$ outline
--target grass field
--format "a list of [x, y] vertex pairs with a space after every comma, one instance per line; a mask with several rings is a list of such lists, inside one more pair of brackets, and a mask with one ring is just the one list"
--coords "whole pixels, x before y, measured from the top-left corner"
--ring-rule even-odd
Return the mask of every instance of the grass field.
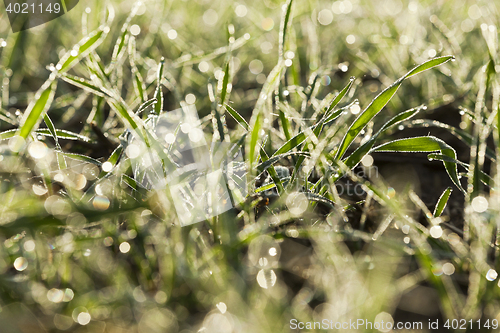
[[[391, 332], [498, 332], [500, 311], [499, 209], [500, 99], [498, 43], [499, 8], [491, 1], [323, 0], [207, 1], [86, 1], [52, 22], [13, 34], [4, 6], [0, 4], [0, 179], [0, 332], [184, 332]], [[210, 177], [198, 169], [180, 173], [193, 161], [203, 164]]]

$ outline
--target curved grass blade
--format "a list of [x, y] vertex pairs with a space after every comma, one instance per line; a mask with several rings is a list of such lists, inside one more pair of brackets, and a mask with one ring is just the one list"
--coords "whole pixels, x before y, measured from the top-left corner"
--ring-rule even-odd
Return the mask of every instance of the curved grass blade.
[[295, 155], [304, 156], [309, 156], [311, 155], [305, 152], [290, 152], [282, 154], [276, 155], [275, 155], [264, 161], [256, 167], [258, 175], [259, 174], [261, 173], [281, 159], [286, 157]]
[[97, 160], [87, 156], [79, 154], [71, 153], [61, 152], [62, 155], [69, 158], [81, 161], [94, 164], [95, 165], [100, 166], [103, 164]]
[[[341, 101], [351, 88], [354, 82], [355, 78], [351, 77], [349, 82], [337, 95], [332, 101], [326, 111], [325, 116], [327, 115], [328, 120], [332, 115], [328, 115]], [[325, 123], [328, 122], [325, 119]]]
[[86, 56], [100, 45], [106, 36], [109, 31], [109, 27], [107, 25], [101, 27], [84, 38], [62, 57], [58, 64], [57, 63], [56, 69], [61, 73], [66, 72], [79, 62], [82, 58]]
[[30, 103], [27, 108], [21, 121], [21, 125], [17, 134], [21, 136], [25, 141], [30, 134], [38, 125], [45, 112], [49, 109], [54, 97], [57, 84], [54, 73], [52, 73], [48, 80], [44, 84], [35, 95], [34, 99]]
[[[456, 137], [469, 146], [473, 146], [473, 139], [471, 135], [464, 131], [453, 126], [435, 120], [417, 119], [412, 121], [404, 125], [411, 128], [418, 128], [436, 127], [448, 130], [450, 133]], [[485, 156], [494, 161], [496, 160], [495, 152], [490, 148], [486, 146]]]
[[257, 154], [257, 150], [260, 129], [261, 129], [263, 115], [259, 111], [259, 113], [255, 119], [251, 133], [250, 139], [249, 154], [250, 166], [250, 170], [254, 169], [253, 168], [253, 165], [256, 163], [258, 158]]
[[445, 208], [449, 198], [452, 192], [452, 188], [450, 187], [448, 187], [441, 195], [435, 207], [433, 214], [434, 217], [440, 217]]
[[[60, 129], [55, 129], [55, 132], [59, 140], [60, 139], [73, 140], [77, 140], [86, 142], [90, 142], [91, 140], [89, 137], [69, 131]], [[49, 129], [42, 128], [44, 129], [39, 129], [35, 131], [37, 135], [45, 136], [49, 136], [53, 135]], [[1, 136], [0, 139], [1, 141]]]
[[[275, 160], [270, 161], [268, 156], [264, 149], [260, 148], [260, 156], [263, 162], [261, 165], [266, 163], [266, 168], [273, 181], [276, 186], [278, 193], [280, 196], [284, 193], [284, 189], [280, 179], [272, 163], [277, 161], [277, 159]], [[259, 174], [262, 172], [257, 168]]]
[[411, 109], [406, 111], [402, 112], [394, 117], [384, 124], [380, 130], [375, 134], [369, 140], [359, 147], [344, 161], [345, 165], [351, 169], [357, 166], [363, 158], [370, 150], [373, 146], [380, 135], [385, 132], [392, 127], [404, 121], [409, 119], [417, 114], [425, 106], [419, 106], [421, 107]]
[[[461, 161], [458, 160], [445, 155], [439, 154], [429, 154], [428, 157], [429, 160], [437, 160], [445, 162], [455, 163], [455, 164], [463, 166], [467, 171], [468, 172], [470, 168], [470, 165]], [[494, 180], [487, 174], [483, 171], [481, 169], [478, 178], [480, 178], [478, 179], [486, 185], [491, 187], [494, 182]]]
[[227, 104], [225, 104], [225, 107], [228, 112], [238, 123], [241, 126], [246, 130], [248, 131], [249, 127], [249, 126], [245, 119], [233, 108]]
[[60, 145], [59, 144], [58, 138], [55, 127], [52, 121], [48, 115], [46, 114], [44, 114], [44, 121], [47, 126], [48, 129], [55, 142], [56, 147], [57, 149], [61, 149]]
[[128, 50], [129, 56], [129, 60], [133, 77], [133, 83], [136, 94], [140, 99], [142, 103], [146, 102], [148, 97], [147, 95], [146, 86], [142, 77], [137, 67], [135, 62], [136, 52], [136, 48], [135, 37], [132, 36], [129, 40], [129, 45]]
[[[381, 152], [434, 152], [438, 151], [442, 154], [451, 158], [456, 159], [456, 153], [453, 148], [440, 139], [430, 136], [426, 136], [422, 137], [415, 137], [396, 140], [386, 143], [372, 149], [372, 151]], [[461, 191], [465, 193], [465, 191], [460, 184], [457, 172], [457, 167], [456, 163], [445, 161], [443, 161], [446, 170], [451, 180]]]
[[157, 102], [156, 98], [154, 98], [145, 102], [139, 107], [137, 112], [134, 114], [139, 115], [149, 107]]
[[289, 28], [291, 24], [292, 12], [292, 8], [293, 0], [287, 0], [280, 25], [279, 44], [279, 57], [283, 59], [284, 53], [287, 33]]
[[17, 129], [11, 129], [13, 130], [8, 130], [0, 133], [0, 141], [4, 140], [9, 139], [15, 136], [16, 134]]
[[280, 155], [288, 152], [302, 143], [307, 139], [307, 134], [304, 132], [300, 132], [280, 147], [273, 155], [274, 156]]
[[224, 105], [228, 94], [228, 89], [230, 70], [230, 63], [229, 58], [231, 57], [228, 57], [225, 67], [224, 74], [222, 78], [222, 88], [220, 96], [220, 105]]
[[155, 97], [157, 101], [154, 106], [154, 111], [156, 115], [160, 115], [163, 109], [163, 102], [162, 81], [164, 69], [165, 62], [165, 58], [164, 60], [163, 56], [158, 67], [157, 78], [157, 85], [155, 93]]
[[308, 200], [323, 204], [328, 207], [332, 209], [335, 209], [335, 202], [325, 197], [315, 193], [309, 192], [302, 192], [308, 199]]
[[397, 91], [405, 79], [424, 71], [444, 63], [454, 58], [453, 56], [445, 56], [432, 59], [418, 66], [396, 81], [379, 94], [356, 119], [349, 128], [338, 148], [335, 158], [336, 160], [340, 160], [346, 151], [355, 139], [369, 122], [384, 108]]
[[64, 73], [63, 72], [61, 76], [60, 74], [60, 78], [69, 83], [73, 85], [100, 97], [109, 96], [109, 93], [107, 93], [87, 80], [83, 78], [82, 78]]

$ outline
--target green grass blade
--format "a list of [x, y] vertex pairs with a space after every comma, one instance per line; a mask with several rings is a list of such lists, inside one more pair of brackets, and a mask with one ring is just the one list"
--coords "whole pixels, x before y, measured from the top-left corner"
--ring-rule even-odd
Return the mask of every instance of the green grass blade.
[[144, 111], [149, 107], [157, 102], [158, 101], [154, 98], [145, 102], [139, 107], [137, 113], [136, 111], [136, 115], [138, 115], [142, 113]]
[[300, 132], [280, 147], [272, 156], [276, 156], [288, 152], [302, 143], [307, 139], [307, 134], [304, 132]]
[[[108, 159], [107, 162], [111, 163], [113, 168], [116, 166], [124, 150], [123, 146], [121, 145], [119, 145], [113, 152]], [[110, 172], [102, 171], [101, 171], [98, 178], [100, 179], [109, 173]]]
[[291, 24], [292, 18], [292, 8], [293, 0], [287, 0], [285, 9], [283, 13], [282, 19], [280, 24], [279, 45], [279, 58], [283, 58], [284, 55], [286, 39], [287, 33]]
[[[444, 155], [454, 159], [456, 159], [456, 153], [453, 148], [440, 139], [430, 136], [425, 136], [423, 137], [415, 137], [391, 141], [374, 148], [372, 151], [377, 152], [434, 152], [439, 151]], [[457, 167], [456, 163], [445, 161], [443, 161], [445, 168], [450, 178], [453, 182], [461, 191], [465, 192], [460, 183], [458, 178]]]
[[109, 26], [104, 26], [93, 32], [88, 36], [84, 38], [62, 57], [56, 67], [60, 73], [66, 72], [79, 62], [83, 58], [98, 47], [102, 42], [105, 38], [109, 30]]
[[[329, 106], [325, 114], [326, 115], [330, 113], [342, 100], [345, 96], [350, 90], [354, 82], [354, 78], [353, 76], [350, 80], [350, 81], [336, 96], [332, 101]], [[327, 117], [330, 118], [331, 115]]]
[[54, 97], [57, 85], [57, 81], [55, 79], [55, 75], [51, 74], [49, 78], [39, 90], [35, 95], [34, 99], [30, 103], [27, 108], [21, 121], [21, 125], [18, 132], [21, 137], [26, 140], [30, 134], [38, 125], [45, 112], [49, 109]]
[[129, 40], [129, 45], [128, 50], [129, 56], [129, 60], [133, 77], [133, 83], [136, 95], [140, 98], [142, 103], [146, 102], [148, 96], [147, 95], [146, 86], [142, 77], [137, 67], [135, 62], [136, 54], [136, 48], [135, 37], [132, 36]]
[[229, 56], [228, 59], [226, 62], [224, 73], [224, 75], [222, 79], [222, 88], [220, 98], [220, 105], [224, 105], [228, 94], [228, 89], [230, 70], [230, 65]]
[[55, 142], [56, 148], [60, 149], [58, 138], [55, 127], [52, 121], [49, 116], [45, 113], [44, 116], [44, 121], [47, 126], [48, 129]]
[[[473, 142], [472, 136], [466, 132], [462, 130], [444, 123], [435, 120], [417, 119], [409, 122], [406, 126], [413, 128], [422, 128], [435, 127], [442, 128], [447, 130], [456, 137], [469, 146], [472, 146]], [[496, 160], [495, 152], [491, 148], [487, 147], [486, 148], [485, 156], [494, 161]]]
[[117, 40], [113, 50], [112, 59], [109, 67], [108, 68], [107, 73], [110, 73], [118, 63], [123, 56], [125, 52], [127, 43], [129, 39], [130, 34], [129, 27], [131, 21], [135, 16], [140, 6], [140, 2], [138, 0], [133, 6], [126, 20], [123, 25], [121, 30], [121, 34]]
[[267, 169], [269, 174], [271, 177], [273, 181], [276, 186], [278, 193], [280, 196], [284, 193], [284, 189], [280, 179], [273, 165], [278, 159], [274, 159], [270, 160], [267, 154], [264, 150], [265, 149], [260, 148], [260, 156], [263, 162], [261, 165], [266, 164], [265, 169], [263, 167], [261, 172], [257, 166], [257, 168], [259, 175], [263, 170]]
[[162, 83], [163, 74], [164, 70], [165, 60], [166, 59], [162, 58], [158, 67], [157, 76], [157, 85], [155, 93], [155, 97], [157, 101], [155, 104], [154, 109], [155, 114], [158, 115], [163, 111], [163, 100]]
[[335, 209], [335, 203], [331, 200], [325, 197], [315, 193], [309, 192], [303, 192], [310, 202], [311, 201], [321, 203], [332, 209]]
[[311, 155], [306, 152], [290, 152], [281, 154], [278, 155], [274, 155], [271, 157], [265, 160], [256, 167], [258, 175], [259, 174], [261, 173], [281, 159], [290, 156], [297, 156], [295, 155], [302, 156], [309, 156]]
[[375, 134], [369, 140], [359, 147], [351, 154], [346, 158], [344, 162], [346, 166], [352, 169], [358, 165], [363, 158], [371, 149], [380, 135], [381, 134], [398, 124], [404, 121], [409, 119], [417, 114], [420, 110], [424, 108], [422, 105], [421, 107], [415, 108], [402, 112], [394, 117], [384, 124], [380, 130]]
[[243, 117], [233, 108], [227, 104], [225, 104], [226, 111], [237, 121], [239, 125], [243, 127], [244, 129], [248, 131], [249, 127], [249, 125]]
[[17, 129], [11, 129], [13, 130], [8, 130], [0, 133], [0, 141], [12, 138], [13, 137], [16, 135]]
[[109, 95], [109, 94], [105, 92], [100, 88], [96, 86], [87, 80], [83, 78], [64, 73], [59, 77], [63, 80], [68, 83], [80, 88], [93, 94], [99, 96], [103, 97], [106, 95], [110, 96]]
[[[455, 164], [463, 166], [468, 172], [470, 168], [470, 165], [461, 161], [442, 154], [428, 154], [428, 159], [431, 160], [437, 160], [445, 162], [455, 163]], [[483, 171], [481, 170], [478, 176], [478, 179], [486, 185], [492, 187], [494, 183], [494, 180], [487, 174]]]
[[252, 125], [252, 129], [250, 138], [249, 155], [250, 166], [250, 170], [253, 170], [253, 167], [257, 161], [258, 157], [257, 155], [258, 141], [260, 136], [259, 134], [262, 124], [263, 117], [262, 113], [259, 113], [255, 119], [254, 123]]
[[450, 60], [455, 59], [455, 57], [453, 56], [441, 56], [443, 57], [439, 57], [431, 59], [420, 65], [411, 70], [404, 78], [408, 78], [427, 70], [440, 65], [449, 61]]
[[283, 110], [284, 106], [282, 103], [279, 107], [279, 117], [281, 125], [282, 128], [286, 139], [289, 140], [292, 138], [291, 133], [290, 122], [285, 113]]
[[[55, 129], [55, 132], [59, 140], [60, 139], [73, 140], [77, 140], [86, 142], [90, 142], [91, 141], [89, 137], [75, 133], [70, 131], [59, 129]], [[49, 136], [53, 136], [53, 135], [49, 129], [40, 129], [36, 130], [36, 135]]]
[[403, 81], [407, 78], [434, 67], [444, 63], [452, 59], [452, 56], [446, 56], [432, 59], [418, 66], [392, 84], [379, 94], [358, 117], [350, 126], [339, 147], [335, 159], [340, 160], [351, 144], [368, 123], [384, 108], [397, 91]]
[[79, 154], [62, 152], [61, 154], [69, 158], [93, 164], [101, 167], [102, 163], [95, 159], [84, 155]]
[[440, 217], [445, 208], [449, 198], [452, 192], [452, 188], [450, 187], [448, 187], [441, 195], [435, 207], [433, 214], [434, 217]]

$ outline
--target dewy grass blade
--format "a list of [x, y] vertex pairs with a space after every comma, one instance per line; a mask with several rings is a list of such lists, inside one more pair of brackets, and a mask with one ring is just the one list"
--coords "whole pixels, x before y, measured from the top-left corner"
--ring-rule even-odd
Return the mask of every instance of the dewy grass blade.
[[0, 141], [12, 138], [13, 137], [16, 135], [17, 129], [14, 129], [6, 131], [0, 133]]
[[142, 103], [146, 102], [148, 97], [147, 95], [146, 86], [142, 77], [137, 67], [135, 62], [136, 56], [136, 48], [135, 37], [132, 36], [129, 40], [129, 45], [128, 50], [129, 56], [129, 60], [133, 77], [133, 81], [134, 87], [136, 94], [140, 98]]
[[[91, 141], [89, 137], [69, 131], [60, 129], [55, 129], [56, 136], [60, 139], [73, 140], [77, 140], [85, 142], [89, 142]], [[49, 129], [42, 128], [35, 131], [37, 135], [46, 136], [53, 136], [53, 135]]]
[[157, 85], [155, 93], [156, 102], [154, 106], [154, 110], [156, 115], [160, 115], [160, 114], [163, 110], [163, 101], [162, 82], [163, 74], [164, 70], [165, 60], [166, 59], [162, 58], [159, 65], [158, 64], [157, 79]]
[[122, 57], [125, 52], [125, 46], [127, 43], [130, 35], [129, 26], [131, 21], [135, 16], [142, 2], [137, 1], [133, 6], [128, 17], [122, 27], [120, 36], [117, 40], [114, 49], [113, 48], [112, 60], [106, 72], [109, 74], [114, 68]]
[[157, 102], [156, 98], [154, 98], [152, 99], [147, 101], [142, 104], [138, 109], [138, 111], [136, 111], [136, 115], [139, 115], [149, 107]]
[[280, 155], [288, 152], [302, 143], [307, 139], [307, 134], [304, 132], [300, 132], [280, 147], [273, 155], [274, 156]]
[[262, 113], [258, 112], [260, 113], [255, 117], [253, 122], [251, 125], [252, 129], [250, 138], [249, 147], [249, 152], [250, 170], [253, 170], [253, 166], [254, 166], [258, 159], [257, 151], [258, 147], [259, 134], [262, 124], [263, 117]]
[[44, 121], [47, 126], [47, 127], [55, 142], [56, 147], [57, 149], [61, 149], [60, 145], [59, 144], [58, 138], [55, 127], [52, 121], [49, 116], [45, 113], [43, 117], [44, 117]]
[[[284, 154], [274, 155], [267, 159], [260, 164], [256, 167], [258, 175], [259, 174], [261, 173], [281, 159], [290, 156], [310, 156], [310, 154], [306, 152], [289, 152]], [[261, 155], [262, 157], [262, 152]]]
[[[105, 163], [108, 162], [111, 164], [112, 168], [114, 168], [117, 164], [121, 157], [124, 150], [123, 146], [121, 145], [119, 145], [113, 152]], [[99, 175], [98, 178], [100, 179], [112, 171], [106, 171], [102, 170]]]
[[[261, 164], [266, 164], [266, 168], [273, 181], [276, 186], [278, 193], [280, 196], [284, 193], [284, 189], [280, 179], [273, 165], [273, 162], [275, 162], [279, 159], [276, 159], [270, 160], [264, 149], [260, 148], [260, 154], [261, 160], [264, 162]], [[257, 166], [257, 168], [259, 175], [262, 171], [261, 172]]]
[[450, 187], [448, 187], [441, 195], [435, 207], [433, 214], [434, 217], [440, 217], [445, 208], [449, 198], [452, 192], [452, 188]]
[[279, 55], [280, 59], [282, 59], [284, 55], [286, 40], [287, 33], [291, 25], [292, 17], [292, 10], [293, 0], [287, 0], [287, 1], [284, 8], [283, 15], [280, 25], [279, 44]]
[[63, 155], [69, 158], [81, 161], [91, 163], [95, 165], [100, 166], [102, 165], [102, 163], [95, 159], [84, 155], [79, 154], [62, 152]]
[[325, 113], [325, 117], [327, 114], [329, 118], [330, 115], [329, 114], [341, 101], [351, 88], [354, 82], [355, 78], [351, 76], [349, 84], [343, 88], [332, 101], [329, 106]]
[[52, 73], [48, 80], [44, 84], [35, 95], [34, 99], [31, 102], [28, 106], [21, 121], [21, 125], [19, 129], [18, 134], [20, 136], [25, 140], [26, 140], [32, 131], [38, 126], [39, 122], [43, 117], [44, 113], [48, 110], [52, 102], [54, 97], [57, 84], [54, 73]]
[[238, 122], [238, 124], [246, 130], [248, 131], [249, 127], [249, 126], [245, 119], [233, 108], [227, 104], [225, 104], [226, 111]]
[[[430, 136], [426, 136], [424, 137], [415, 137], [397, 140], [386, 143], [372, 149], [373, 152], [434, 152], [439, 151], [444, 155], [454, 159], [456, 159], [456, 153], [453, 148], [440, 139]], [[462, 191], [465, 192], [460, 183], [457, 172], [457, 167], [456, 163], [445, 161], [443, 161], [446, 170], [453, 183]]]
[[[463, 167], [464, 167], [467, 172], [470, 170], [470, 165], [461, 161], [442, 154], [438, 154], [432, 153], [427, 156], [429, 160], [438, 160], [443, 162], [447, 162], [454, 163]], [[494, 183], [493, 179], [487, 174], [485, 172], [481, 170], [479, 174], [479, 178], [482, 183], [488, 186], [492, 187]]]
[[56, 66], [56, 69], [61, 73], [65, 73], [80, 61], [84, 57], [90, 53], [98, 47], [102, 42], [105, 38], [109, 30], [109, 26], [103, 26], [95, 31], [75, 45], [71, 51], [69, 51], [64, 55]]
[[280, 118], [281, 127], [284, 133], [285, 137], [287, 141], [291, 139], [292, 138], [291, 133], [291, 129], [290, 122], [286, 115], [284, 111], [285, 108], [289, 106], [284, 103], [278, 103], [279, 113], [279, 120]]
[[224, 76], [223, 75], [221, 86], [222, 84], [222, 88], [220, 96], [220, 105], [224, 105], [228, 94], [228, 88], [230, 72], [230, 57], [228, 57], [228, 58], [225, 65]]
[[[410, 122], [404, 125], [411, 128], [419, 128], [436, 127], [445, 129], [449, 131], [453, 135], [459, 139], [470, 147], [473, 143], [473, 139], [470, 134], [462, 130], [447, 124], [435, 120], [417, 119]], [[495, 152], [490, 148], [486, 146], [485, 156], [494, 161], [496, 160]]]
[[444, 63], [454, 58], [453, 56], [444, 56], [446, 57], [441, 57], [430, 60], [416, 67], [384, 90], [378, 95], [358, 117], [351, 125], [343, 139], [339, 147], [335, 157], [336, 160], [340, 160], [351, 144], [368, 123], [370, 121], [383, 109], [394, 95], [405, 79], [424, 71]]
[[369, 140], [359, 147], [351, 154], [343, 161], [349, 168], [353, 168], [359, 164], [362, 159], [371, 149], [380, 135], [389, 129], [398, 124], [404, 121], [409, 119], [419, 112], [419, 111], [425, 107], [423, 106], [416, 108], [412, 109], [402, 112], [391, 119], [386, 123], [382, 127], [377, 133], [372, 136]]
[[83, 78], [78, 77], [64, 73], [60, 74], [60, 78], [69, 83], [84, 90], [96, 95], [102, 97], [108, 94], [98, 87]]

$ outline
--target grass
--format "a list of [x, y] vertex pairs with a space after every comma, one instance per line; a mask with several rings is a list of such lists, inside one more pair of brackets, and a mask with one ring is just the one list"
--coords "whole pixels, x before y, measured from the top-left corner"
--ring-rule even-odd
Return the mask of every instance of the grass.
[[[447, 320], [466, 319], [468, 332], [496, 331], [500, 310], [498, 280], [498, 150], [499, 146], [498, 11], [493, 4], [459, 0], [438, 5], [427, 1], [301, 1], [245, 3], [217, 1], [192, 3], [149, 0], [143, 3], [89, 1], [46, 25], [14, 34], [10, 32], [5, 15], [0, 17], [0, 72], [2, 83], [0, 119], [0, 193], [0, 319], [7, 332], [289, 332], [291, 320], [347, 322], [362, 319], [370, 321], [422, 322], [425, 332], [429, 321], [439, 320], [442, 331]], [[218, 147], [229, 147], [230, 155], [240, 150], [247, 180], [238, 196], [229, 198], [236, 208], [187, 226], [176, 212], [177, 195], [160, 184], [176, 169], [181, 151], [161, 137], [160, 122], [173, 116], [176, 109], [187, 117], [194, 104], [208, 148], [201, 156], [216, 163]], [[406, 185], [407, 173], [396, 175], [406, 186], [398, 187], [377, 173], [387, 152], [393, 168], [415, 155], [418, 163], [443, 164], [433, 170], [435, 178], [448, 177], [442, 183], [421, 181], [421, 185]], [[193, 206], [211, 193], [193, 191], [185, 195], [184, 204]], [[450, 123], [432, 118], [444, 107]], [[138, 161], [134, 148], [146, 153]], [[181, 141], [182, 127], [172, 132]], [[344, 193], [351, 186], [362, 192]]]

